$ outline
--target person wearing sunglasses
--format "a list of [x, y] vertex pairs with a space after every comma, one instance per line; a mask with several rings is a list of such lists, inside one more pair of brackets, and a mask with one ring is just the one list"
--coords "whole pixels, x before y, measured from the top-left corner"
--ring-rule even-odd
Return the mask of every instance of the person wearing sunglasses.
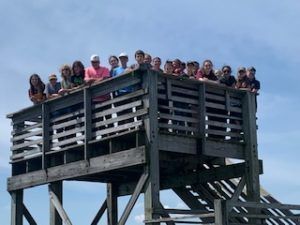
[[222, 75], [219, 80], [219, 83], [222, 85], [229, 87], [235, 87], [236, 83], [236, 81], [235, 77], [231, 75], [232, 71], [231, 67], [228, 65], [224, 65], [222, 68]]

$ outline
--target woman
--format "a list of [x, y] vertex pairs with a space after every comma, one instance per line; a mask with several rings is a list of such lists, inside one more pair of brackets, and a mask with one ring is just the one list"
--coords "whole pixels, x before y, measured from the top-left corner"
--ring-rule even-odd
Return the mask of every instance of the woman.
[[228, 87], [232, 87], [234, 88], [236, 84], [236, 80], [234, 76], [231, 75], [232, 70], [230, 66], [228, 65], [224, 65], [226, 66], [223, 66], [221, 71], [222, 73], [222, 75], [219, 80], [219, 83]]
[[62, 81], [61, 82], [61, 89], [59, 90], [59, 94], [62, 95], [71, 91], [72, 89], [71, 74], [72, 74], [70, 65], [65, 64], [63, 65], [62, 65], [60, 69]]
[[110, 70], [110, 76], [113, 76], [113, 72], [115, 68], [116, 69], [119, 65], [119, 58], [118, 60], [117, 56], [111, 55], [113, 56], [110, 56], [108, 60], [111, 67]]
[[246, 73], [246, 68], [244, 67], [240, 67], [238, 68], [237, 81], [235, 86], [237, 89], [246, 90], [251, 90], [250, 85], [250, 83]]
[[29, 79], [30, 87], [29, 91], [28, 92], [30, 100], [32, 101], [34, 105], [41, 103], [46, 100], [46, 96], [44, 92], [45, 88], [45, 84], [44, 84], [38, 74], [32, 74]]
[[85, 83], [84, 79], [85, 75], [85, 69], [83, 63], [80, 61], [75, 61], [72, 66], [72, 73], [73, 75], [71, 77], [72, 88], [78, 88], [83, 87]]
[[196, 79], [203, 81], [209, 81], [216, 82], [218, 80], [215, 74], [214, 75], [213, 65], [212, 61], [208, 59], [204, 61], [202, 65], [202, 68], [199, 69], [196, 75]]

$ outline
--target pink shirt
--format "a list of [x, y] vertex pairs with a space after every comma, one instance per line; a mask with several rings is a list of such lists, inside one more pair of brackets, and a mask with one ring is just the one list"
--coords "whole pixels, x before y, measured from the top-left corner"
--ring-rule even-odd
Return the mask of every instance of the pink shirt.
[[[108, 68], [99, 66], [101, 67], [96, 69], [93, 67], [88, 67], [85, 71], [85, 81], [87, 81], [87, 82], [92, 79], [96, 79], [96, 81], [100, 81], [110, 77], [110, 74]], [[95, 102], [102, 102], [110, 99], [110, 94], [105, 94], [107, 95], [98, 96], [94, 97], [93, 100]]]
[[96, 69], [93, 67], [88, 67], [85, 71], [85, 81], [89, 81], [91, 79], [102, 80], [111, 76], [110, 75], [108, 68], [104, 67], [101, 67], [100, 65], [100, 67]]

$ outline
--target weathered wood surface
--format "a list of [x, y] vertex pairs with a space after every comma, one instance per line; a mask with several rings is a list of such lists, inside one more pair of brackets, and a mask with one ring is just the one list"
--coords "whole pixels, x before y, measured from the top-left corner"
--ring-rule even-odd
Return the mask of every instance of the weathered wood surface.
[[136, 149], [124, 151], [98, 157], [91, 158], [89, 164], [84, 160], [78, 161], [64, 165], [58, 166], [52, 168], [48, 168], [47, 173], [43, 170], [32, 172], [26, 174], [14, 176], [8, 179], [8, 190], [10, 191], [30, 187], [60, 180], [98, 173], [136, 165], [144, 164], [146, 160], [145, 153], [145, 148], [141, 147]]

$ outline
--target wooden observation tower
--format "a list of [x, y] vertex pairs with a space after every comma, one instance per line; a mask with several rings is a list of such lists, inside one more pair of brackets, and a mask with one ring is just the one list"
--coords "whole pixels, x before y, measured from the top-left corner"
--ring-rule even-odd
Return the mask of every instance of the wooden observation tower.
[[[282, 204], [260, 189], [259, 176], [262, 172], [262, 163], [258, 158], [257, 146], [255, 94], [251, 93], [193, 80], [185, 80], [141, 68], [130, 73], [106, 80], [101, 83], [78, 90], [63, 97], [47, 101], [42, 104], [33, 106], [8, 115], [13, 125], [11, 154], [12, 176], [8, 178], [7, 187], [12, 199], [11, 214], [11, 225], [23, 225], [23, 217], [32, 225], [37, 224], [23, 201], [24, 189], [45, 184], [49, 186], [50, 206], [50, 225], [72, 224], [62, 204], [63, 182], [68, 180], [102, 182], [107, 184], [107, 196], [95, 217], [85, 223], [96, 225], [106, 211], [108, 225], [124, 225], [140, 194], [144, 192], [145, 224], [155, 225], [160, 224], [214, 224], [218, 225], [267, 224], [299, 224], [299, 215], [291, 210], [300, 210], [300, 206]], [[165, 209], [160, 200], [160, 190], [173, 190], [190, 209]], [[123, 212], [118, 212], [118, 196], [131, 195], [130, 199]], [[106, 97], [106, 101], [96, 102], [97, 96]]]

